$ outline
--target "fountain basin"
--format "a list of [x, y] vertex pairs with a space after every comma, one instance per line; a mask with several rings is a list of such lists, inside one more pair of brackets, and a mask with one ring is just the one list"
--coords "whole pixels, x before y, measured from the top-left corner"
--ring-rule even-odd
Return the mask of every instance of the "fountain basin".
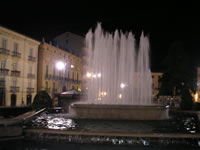
[[78, 103], [74, 103], [70, 105], [69, 112], [74, 118], [81, 119], [97, 119], [116, 120], [164, 120], [169, 119], [168, 112], [168, 108], [164, 107], [166, 106], [154, 105], [123, 105], [103, 104], [90, 104]]

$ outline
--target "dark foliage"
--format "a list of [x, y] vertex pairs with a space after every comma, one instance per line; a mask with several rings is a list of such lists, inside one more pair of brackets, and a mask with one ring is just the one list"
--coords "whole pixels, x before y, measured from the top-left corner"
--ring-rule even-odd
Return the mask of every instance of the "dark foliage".
[[193, 106], [193, 97], [192, 97], [190, 92], [189, 89], [185, 88], [184, 87], [181, 93], [181, 101], [180, 106], [182, 110], [192, 110]]
[[183, 43], [179, 42], [175, 42], [177, 43], [172, 44], [170, 48], [169, 47], [169, 52], [167, 56], [163, 61], [162, 64], [165, 68], [164, 73], [161, 79], [160, 78], [161, 86], [159, 90], [159, 95], [172, 95], [176, 96], [177, 95], [181, 95], [183, 88], [183, 87], [188, 89], [191, 92], [195, 92], [196, 90], [196, 70], [195, 65], [191, 63], [193, 61], [190, 61], [190, 57], [186, 51], [185, 52]]
[[46, 91], [41, 91], [39, 92], [38, 92], [36, 96], [35, 95], [34, 100], [32, 105], [33, 109], [49, 108], [51, 108], [53, 105], [52, 101], [50, 97]]

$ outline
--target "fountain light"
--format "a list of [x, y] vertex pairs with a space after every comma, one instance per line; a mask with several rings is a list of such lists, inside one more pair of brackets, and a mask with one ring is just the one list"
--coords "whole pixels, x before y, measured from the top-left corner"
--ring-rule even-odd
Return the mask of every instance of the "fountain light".
[[65, 66], [64, 62], [60, 61], [56, 63], [56, 68], [59, 70], [63, 70]]
[[86, 78], [90, 78], [92, 76], [91, 73], [87, 72], [86, 76], [88, 77]]
[[126, 87], [126, 84], [125, 83], [121, 83], [120, 86], [122, 89]]
[[99, 94], [103, 97], [107, 95], [107, 92], [104, 91]]
[[122, 98], [122, 94], [119, 94], [119, 98], [121, 99]]
[[94, 73], [93, 78], [96, 78], [96, 74], [95, 75]]
[[198, 102], [198, 94], [197, 92], [194, 96], [195, 102]]
[[101, 78], [101, 73], [98, 73], [97, 77], [98, 75], [98, 78]]

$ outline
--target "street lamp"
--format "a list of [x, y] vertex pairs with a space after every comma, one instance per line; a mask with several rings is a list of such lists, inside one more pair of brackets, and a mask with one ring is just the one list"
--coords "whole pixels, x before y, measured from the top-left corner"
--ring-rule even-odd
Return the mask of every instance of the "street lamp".
[[60, 61], [56, 63], [56, 68], [59, 70], [64, 70], [65, 66], [64, 62]]

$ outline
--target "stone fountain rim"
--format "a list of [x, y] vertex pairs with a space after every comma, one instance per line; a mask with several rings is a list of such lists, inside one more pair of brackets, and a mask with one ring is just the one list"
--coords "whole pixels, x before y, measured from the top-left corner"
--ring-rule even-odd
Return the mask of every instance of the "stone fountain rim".
[[167, 109], [167, 107], [165, 106], [156, 104], [142, 105], [122, 104], [102, 104], [90, 103], [92, 104], [84, 103], [73, 103], [72, 102], [71, 107], [76, 108], [100, 108], [98, 109], [103, 108], [114, 108], [119, 109], [117, 108], [126, 109], [124, 108], [129, 109], [144, 109], [142, 108], [151, 109]]

